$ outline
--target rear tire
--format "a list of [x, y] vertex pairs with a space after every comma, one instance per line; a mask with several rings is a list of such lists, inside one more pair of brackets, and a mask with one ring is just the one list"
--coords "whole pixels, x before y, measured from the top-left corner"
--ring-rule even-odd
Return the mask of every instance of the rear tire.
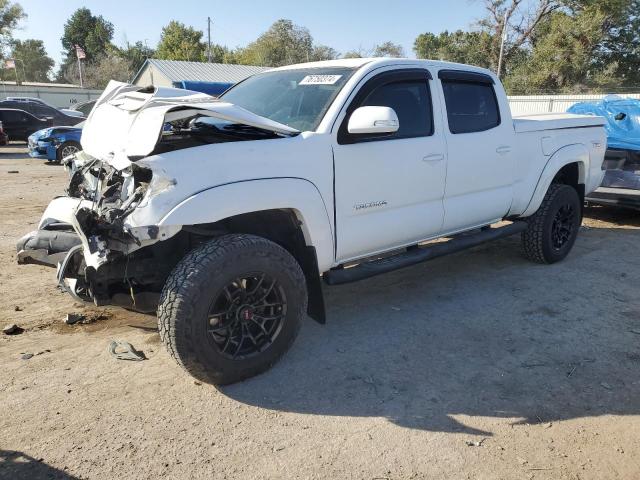
[[549, 188], [538, 211], [528, 219], [528, 227], [522, 234], [522, 243], [525, 256], [536, 263], [549, 264], [557, 262], [565, 258], [573, 247], [582, 221], [582, 205], [577, 191], [572, 186], [561, 184], [552, 184]]
[[204, 382], [215, 384], [229, 384], [254, 376], [270, 368], [289, 348], [296, 337], [307, 308], [307, 292], [305, 278], [300, 266], [290, 253], [278, 245], [264, 238], [243, 234], [231, 234], [214, 239], [189, 253], [180, 261], [168, 278], [163, 290], [158, 309], [158, 322], [161, 338], [172, 357], [194, 377]]

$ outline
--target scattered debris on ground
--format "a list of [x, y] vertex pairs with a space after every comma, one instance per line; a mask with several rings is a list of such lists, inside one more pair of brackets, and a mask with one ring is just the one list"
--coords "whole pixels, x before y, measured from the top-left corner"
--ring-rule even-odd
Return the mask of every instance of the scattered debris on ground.
[[487, 439], [485, 438], [484, 438], [479, 441], [475, 441], [467, 440], [466, 443], [467, 446], [481, 447], [485, 441]]
[[102, 320], [106, 320], [112, 317], [108, 313], [104, 311], [103, 312], [90, 314], [76, 313], [69, 313], [65, 316], [64, 321], [65, 324], [70, 325], [80, 324], [83, 325], [91, 324]]
[[24, 332], [24, 329], [15, 324], [9, 324], [3, 328], [3, 333], [6, 335], [16, 335], [21, 333]]
[[147, 359], [143, 352], [135, 349], [130, 343], [125, 341], [113, 340], [109, 345], [108, 350], [111, 355], [115, 358], [120, 360], [141, 361]]
[[64, 323], [70, 325], [76, 324], [76, 323], [84, 321], [86, 319], [85, 315], [74, 313], [68, 313], [65, 318]]
[[31, 353], [23, 353], [21, 357], [22, 360], [27, 360], [31, 359], [34, 355]]

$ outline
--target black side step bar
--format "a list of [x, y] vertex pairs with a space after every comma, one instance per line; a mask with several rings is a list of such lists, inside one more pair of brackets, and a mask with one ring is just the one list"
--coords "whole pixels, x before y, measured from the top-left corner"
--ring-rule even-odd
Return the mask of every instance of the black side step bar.
[[527, 223], [523, 221], [517, 221], [504, 226], [495, 228], [483, 228], [477, 233], [459, 235], [446, 242], [432, 244], [422, 247], [410, 248], [405, 252], [389, 257], [360, 264], [350, 268], [338, 268], [325, 273], [323, 277], [326, 283], [330, 285], [349, 283], [413, 265], [436, 258], [461, 251], [485, 243], [522, 232], [527, 228]]

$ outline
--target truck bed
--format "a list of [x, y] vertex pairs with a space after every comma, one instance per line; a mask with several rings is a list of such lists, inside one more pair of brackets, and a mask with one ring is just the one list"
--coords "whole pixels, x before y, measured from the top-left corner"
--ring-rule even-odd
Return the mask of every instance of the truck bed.
[[580, 115], [561, 113], [550, 113], [546, 114], [536, 114], [513, 117], [514, 130], [518, 133], [552, 130], [601, 126], [605, 124], [605, 118], [597, 116]]

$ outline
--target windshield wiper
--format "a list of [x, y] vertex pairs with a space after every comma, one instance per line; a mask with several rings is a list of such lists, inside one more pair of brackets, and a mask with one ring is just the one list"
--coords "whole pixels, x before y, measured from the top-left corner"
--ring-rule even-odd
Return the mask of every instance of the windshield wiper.
[[242, 134], [258, 135], [268, 137], [280, 137], [281, 135], [271, 131], [248, 125], [244, 124], [228, 124], [223, 127], [222, 130], [235, 133]]

